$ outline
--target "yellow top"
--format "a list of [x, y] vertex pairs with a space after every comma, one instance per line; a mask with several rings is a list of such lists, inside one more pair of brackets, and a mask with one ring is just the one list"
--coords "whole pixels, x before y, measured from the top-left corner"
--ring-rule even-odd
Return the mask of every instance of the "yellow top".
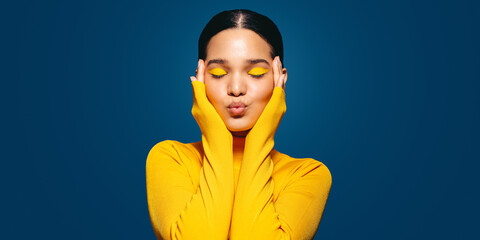
[[196, 239], [221, 240], [230, 239], [234, 240], [245, 239], [251, 240], [260, 239], [312, 239], [316, 232], [330, 191], [332, 180], [330, 172], [325, 165], [311, 158], [298, 159], [290, 157], [273, 149], [275, 132], [286, 110], [284, 90], [280, 87], [275, 87], [271, 98], [261, 115], [246, 137], [243, 158], [239, 161], [233, 158], [233, 138], [220, 117], [206, 97], [204, 82], [193, 81], [193, 103], [192, 112], [202, 132], [202, 141], [186, 144], [171, 140], [165, 140], [155, 145], [149, 152], [146, 164], [146, 176], [148, 204], [151, 222], [158, 239]]

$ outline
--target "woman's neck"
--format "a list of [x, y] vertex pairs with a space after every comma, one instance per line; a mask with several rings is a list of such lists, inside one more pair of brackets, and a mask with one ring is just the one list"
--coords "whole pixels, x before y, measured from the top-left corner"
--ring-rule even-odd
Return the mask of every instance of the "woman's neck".
[[234, 162], [241, 163], [243, 156], [244, 149], [246, 136], [248, 133], [248, 131], [244, 131], [242, 132], [232, 132], [233, 140], [233, 158]]

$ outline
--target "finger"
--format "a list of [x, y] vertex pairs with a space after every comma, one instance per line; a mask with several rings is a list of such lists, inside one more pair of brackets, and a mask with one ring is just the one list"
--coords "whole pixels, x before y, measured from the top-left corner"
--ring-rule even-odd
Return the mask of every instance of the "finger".
[[283, 89], [283, 82], [282, 75], [283, 77], [282, 70], [282, 65], [279, 57], [277, 55], [277, 64], [278, 80], [277, 85], [278, 87], [282, 87]]
[[285, 88], [285, 84], [284, 83], [285, 81], [284, 80], [285, 76], [283, 74], [281, 75], [279, 80], [280, 84], [279, 83], [280, 87], [282, 87], [284, 90]]
[[279, 65], [280, 79], [280, 83], [282, 88], [285, 89], [285, 85], [287, 76], [286, 75], [284, 70], [287, 70], [283, 68], [283, 65], [279, 59]]
[[193, 83], [193, 81], [197, 81], [196, 77], [192, 76], [190, 76], [190, 79]]
[[279, 72], [276, 70], [278, 69], [277, 65], [278, 65], [277, 61], [277, 57], [275, 57], [273, 61], [272, 67], [273, 69], [274, 86], [275, 87], [277, 86], [279, 77]]
[[278, 86], [284, 89], [285, 89], [284, 80], [285, 82], [284, 78], [285, 80], [285, 75], [283, 74], [282, 67], [282, 62], [280, 61], [280, 57], [278, 57], [278, 72], [280, 76], [279, 75], [278, 83], [279, 81]]
[[200, 82], [204, 83], [204, 69], [205, 71], [204, 61], [201, 59], [199, 59], [198, 66], [197, 70], [198, 70], [197, 74], [197, 78]]

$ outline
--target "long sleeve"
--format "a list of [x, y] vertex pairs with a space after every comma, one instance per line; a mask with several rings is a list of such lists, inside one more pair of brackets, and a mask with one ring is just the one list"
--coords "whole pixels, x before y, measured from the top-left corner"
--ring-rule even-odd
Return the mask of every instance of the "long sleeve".
[[230, 240], [247, 239], [313, 239], [321, 218], [331, 185], [331, 175], [327, 168], [320, 163], [312, 159], [299, 166], [297, 170], [298, 174], [293, 174], [285, 188], [279, 195], [275, 204], [273, 200], [274, 182], [272, 176], [274, 167], [270, 153], [274, 145], [274, 136], [280, 121], [286, 110], [284, 89], [276, 86], [270, 100], [259, 119], [246, 138], [245, 148], [236, 191], [230, 236]]
[[155, 233], [159, 239], [219, 239], [224, 240], [228, 238], [234, 197], [234, 188], [232, 136], [215, 110], [206, 97], [204, 83], [197, 81], [192, 82], [194, 98], [192, 112], [202, 132], [202, 141], [204, 152], [203, 165], [200, 172], [198, 188], [194, 188], [184, 162], [182, 162], [178, 152], [166, 141], [157, 144], [150, 152], [147, 159], [146, 173], [147, 177], [147, 194], [150, 217]]

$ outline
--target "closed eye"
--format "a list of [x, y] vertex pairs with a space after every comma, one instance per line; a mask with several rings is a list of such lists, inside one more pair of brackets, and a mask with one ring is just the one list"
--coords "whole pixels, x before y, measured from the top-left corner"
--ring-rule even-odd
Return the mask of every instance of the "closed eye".
[[221, 78], [222, 76], [227, 74], [227, 72], [221, 68], [214, 68], [210, 70], [207, 71], [213, 76], [211, 77], [217, 78]]
[[263, 75], [269, 71], [270, 70], [262, 67], [257, 67], [252, 69], [247, 73], [250, 75], [253, 77], [254, 77], [258, 78], [263, 76]]

